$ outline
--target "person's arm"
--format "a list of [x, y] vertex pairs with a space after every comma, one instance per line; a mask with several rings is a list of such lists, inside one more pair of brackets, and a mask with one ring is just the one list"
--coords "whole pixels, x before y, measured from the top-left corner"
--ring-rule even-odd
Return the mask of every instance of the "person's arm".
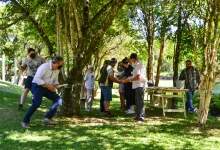
[[201, 82], [200, 75], [199, 71], [196, 69], [196, 78], [198, 86], [199, 86], [200, 82]]
[[121, 83], [122, 83], [121, 80], [117, 79], [114, 75], [114, 73], [113, 68], [109, 67], [107, 67], [108, 79], [112, 81], [112, 82]]
[[112, 75], [111, 74], [108, 78], [112, 81], [118, 83], [122, 83], [122, 81], [116, 78]]
[[83, 81], [83, 89], [86, 90], [86, 84], [85, 86], [86, 80], [88, 80], [88, 73], [86, 73]]
[[134, 81], [140, 80], [140, 74], [137, 74], [137, 75], [126, 78], [128, 79], [122, 80], [123, 83], [126, 83]]
[[185, 80], [186, 76], [185, 78], [185, 69], [183, 70], [182, 71], [179, 77], [179, 80]]
[[60, 71], [56, 71], [58, 72], [55, 72], [56, 76], [54, 81], [53, 84], [46, 84], [46, 88], [51, 91], [54, 92], [61, 87], [63, 86], [60, 86], [59, 81], [59, 77]]
[[22, 61], [21, 62], [20, 69], [23, 73], [26, 69], [27, 67], [27, 59], [26, 59]]

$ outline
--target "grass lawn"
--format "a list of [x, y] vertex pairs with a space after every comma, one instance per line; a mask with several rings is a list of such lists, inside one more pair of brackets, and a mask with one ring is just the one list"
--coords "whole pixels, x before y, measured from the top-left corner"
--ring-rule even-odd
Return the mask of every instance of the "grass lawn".
[[[205, 129], [201, 129], [196, 126], [196, 115], [188, 115], [187, 119], [184, 119], [182, 114], [171, 114], [164, 118], [162, 114], [161, 110], [153, 110], [147, 109], [146, 121], [142, 124], [134, 122], [131, 116], [124, 115], [119, 109], [119, 99], [115, 97], [112, 103], [112, 109], [115, 115], [111, 118], [105, 117], [98, 112], [98, 101], [95, 101], [95, 108], [92, 113], [83, 112], [81, 117], [66, 118], [62, 117], [57, 117], [56, 119], [59, 123], [57, 126], [49, 127], [42, 125], [41, 121], [44, 113], [50, 101], [48, 100], [43, 101], [41, 108], [35, 113], [32, 119], [31, 128], [27, 130], [25, 130], [20, 127], [20, 123], [25, 112], [19, 111], [17, 109], [17, 105], [21, 90], [19, 87], [13, 86], [7, 83], [0, 82], [0, 150], [67, 150], [71, 149], [102, 150], [116, 149], [133, 150], [161, 150], [166, 149], [170, 150], [175, 149], [206, 150], [220, 150], [220, 122], [217, 118], [209, 117], [208, 123]], [[30, 99], [29, 98], [24, 109], [27, 109]]]

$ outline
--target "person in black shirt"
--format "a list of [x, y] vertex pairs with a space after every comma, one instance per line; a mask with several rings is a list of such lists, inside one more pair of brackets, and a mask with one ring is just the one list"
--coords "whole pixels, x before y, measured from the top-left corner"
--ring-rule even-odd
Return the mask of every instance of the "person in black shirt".
[[[132, 88], [132, 82], [127, 82], [129, 83], [125, 83], [124, 86], [125, 95], [126, 103], [126, 113], [129, 114], [134, 114], [135, 112], [134, 107], [135, 103], [135, 99], [134, 90]], [[129, 62], [128, 58], [124, 58], [122, 61], [122, 64], [124, 68], [124, 77], [127, 78], [132, 76], [133, 67], [129, 64]]]

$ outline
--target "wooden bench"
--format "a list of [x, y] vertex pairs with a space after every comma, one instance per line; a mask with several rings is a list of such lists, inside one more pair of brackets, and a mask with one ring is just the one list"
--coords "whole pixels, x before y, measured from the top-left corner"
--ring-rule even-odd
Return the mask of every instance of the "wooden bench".
[[[152, 88], [147, 88], [147, 97], [150, 96], [150, 104], [155, 104], [154, 102], [159, 99], [160, 103], [159, 105], [158, 103], [156, 107], [162, 107], [163, 112], [163, 116], [165, 116], [165, 113], [168, 112], [180, 112], [184, 113], [184, 117], [186, 117], [185, 102], [186, 100], [185, 95], [185, 91], [186, 93], [187, 89], [167, 88], [155, 87], [156, 88], [150, 87]], [[182, 108], [174, 109], [168, 108], [166, 107], [169, 102], [172, 102], [169, 100], [173, 100], [173, 98], [176, 98], [181, 100], [183, 104], [183, 106]], [[155, 108], [155, 105], [154, 106]]]

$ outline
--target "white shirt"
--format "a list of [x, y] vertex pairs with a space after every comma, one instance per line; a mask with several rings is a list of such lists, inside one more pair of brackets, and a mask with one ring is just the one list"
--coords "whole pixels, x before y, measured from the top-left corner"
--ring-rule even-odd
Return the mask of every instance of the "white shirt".
[[43, 64], [38, 68], [36, 73], [32, 82], [38, 84], [38, 85], [49, 84], [57, 85], [59, 84], [58, 79], [59, 71], [61, 70], [52, 70], [52, 62], [50, 61], [48, 62]]
[[94, 84], [95, 80], [94, 73], [92, 72], [87, 72], [84, 78], [85, 84], [86, 89], [94, 89]]
[[134, 65], [134, 69], [132, 73], [134, 78], [137, 74], [138, 76], [139, 74], [140, 78], [139, 80], [132, 81], [132, 89], [137, 89], [135, 88], [143, 87], [143, 88], [145, 87], [146, 77], [145, 69], [141, 62], [138, 61], [137, 64]]

